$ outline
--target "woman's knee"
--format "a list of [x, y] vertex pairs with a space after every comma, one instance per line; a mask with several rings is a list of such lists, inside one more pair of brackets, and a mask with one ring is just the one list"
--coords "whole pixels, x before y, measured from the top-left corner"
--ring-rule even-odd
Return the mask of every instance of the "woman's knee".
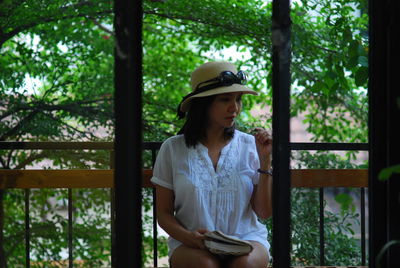
[[251, 268], [266, 268], [268, 265], [269, 259], [268, 254], [264, 247], [259, 243], [256, 242], [252, 242], [254, 248], [252, 252], [250, 254], [233, 258], [229, 263], [228, 267], [231, 268], [242, 268], [246, 267]]
[[193, 263], [195, 263], [195, 267], [194, 265], [193, 267], [205, 268], [203, 267], [218, 268], [220, 267], [219, 262], [214, 256], [201, 256], [199, 259], [195, 260], [193, 260]]
[[242, 257], [238, 257], [232, 260], [229, 265], [229, 268], [266, 268], [268, 264], [267, 262], [259, 258], [256, 258], [248, 256], [240, 256]]
[[219, 268], [220, 266], [218, 259], [212, 254], [205, 250], [195, 249], [185, 247], [177, 248], [171, 258], [171, 268], [185, 268], [189, 267], [198, 268], [202, 268], [206, 267], [213, 268]]
[[219, 262], [212, 256], [208, 256], [202, 255], [204, 256], [194, 256], [190, 259], [185, 257], [184, 259], [179, 257], [174, 259], [171, 263], [171, 268], [186, 268], [190, 267], [195, 268], [206, 268], [204, 267], [211, 268], [219, 268]]

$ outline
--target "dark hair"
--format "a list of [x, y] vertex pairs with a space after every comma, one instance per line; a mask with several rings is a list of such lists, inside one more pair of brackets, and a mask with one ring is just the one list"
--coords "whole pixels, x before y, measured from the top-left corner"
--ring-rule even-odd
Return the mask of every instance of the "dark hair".
[[[202, 140], [207, 138], [206, 135], [207, 135], [206, 131], [208, 126], [209, 120], [209, 109], [214, 100], [217, 95], [211, 95], [213, 96], [193, 98], [186, 116], [186, 121], [181, 129], [177, 134], [184, 134], [185, 142], [188, 147], [194, 147]], [[234, 136], [235, 126], [234, 124], [232, 127], [226, 128], [224, 130], [224, 139], [226, 140], [230, 139]]]

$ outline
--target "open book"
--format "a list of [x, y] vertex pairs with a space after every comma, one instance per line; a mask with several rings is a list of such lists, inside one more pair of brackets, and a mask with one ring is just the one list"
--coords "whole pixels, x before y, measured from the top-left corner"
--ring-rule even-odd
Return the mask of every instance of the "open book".
[[206, 247], [211, 253], [221, 255], [233, 255], [237, 256], [241, 255], [245, 255], [251, 252], [253, 248], [252, 244], [247, 241], [239, 239], [237, 237], [226, 235], [219, 231], [210, 232], [203, 234], [206, 236], [205, 245]]

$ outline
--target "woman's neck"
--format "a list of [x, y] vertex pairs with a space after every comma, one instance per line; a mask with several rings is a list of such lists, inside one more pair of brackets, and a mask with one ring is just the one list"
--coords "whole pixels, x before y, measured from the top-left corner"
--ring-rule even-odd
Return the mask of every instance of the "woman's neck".
[[227, 143], [228, 142], [225, 137], [224, 132], [224, 128], [209, 128], [206, 133], [206, 138], [203, 142], [205, 146], [210, 147], [218, 147], [222, 144], [223, 145]]

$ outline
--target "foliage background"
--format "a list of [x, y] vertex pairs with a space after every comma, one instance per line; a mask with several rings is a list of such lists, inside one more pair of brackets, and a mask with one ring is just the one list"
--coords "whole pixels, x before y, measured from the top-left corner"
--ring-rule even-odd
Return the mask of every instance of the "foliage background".
[[[0, 4], [0, 141], [113, 141], [113, 56], [114, 42], [112, 0], [23, 0], [17, 1], [3, 0]], [[244, 108], [238, 127], [245, 131], [254, 126], [271, 127], [270, 112], [254, 118], [250, 113], [251, 108], [269, 109], [272, 101], [271, 84], [271, 2], [258, 0], [193, 1], [187, 0], [145, 0], [144, 4], [143, 47], [144, 94], [143, 99], [144, 141], [161, 141], [177, 132], [182, 123], [175, 118], [176, 105], [182, 96], [188, 93], [190, 72], [203, 61], [229, 59], [250, 74], [250, 85], [261, 94], [257, 97], [244, 98]], [[303, 115], [307, 131], [315, 142], [367, 142], [367, 98], [366, 93], [368, 62], [367, 9], [365, 0], [307, 0], [292, 2], [292, 90], [291, 117]], [[74, 212], [74, 257], [85, 261], [81, 265], [91, 267], [110, 263], [110, 237], [109, 208], [110, 192], [105, 189], [96, 190], [82, 189], [73, 192], [76, 206]], [[65, 213], [67, 190], [30, 190], [31, 205], [32, 251], [31, 255], [37, 266], [64, 259], [67, 246], [67, 229]], [[109, 167], [109, 151], [41, 151], [1, 150], [0, 155], [0, 167], [6, 169], [21, 169], [39, 166], [43, 168], [100, 169]], [[316, 193], [312, 190], [295, 190], [292, 204], [293, 232], [293, 263], [319, 264]], [[0, 195], [0, 209], [4, 216], [0, 218], [0, 257], [0, 267], [23, 267], [25, 262], [23, 242], [24, 192], [15, 190], [1, 190]], [[351, 206], [343, 206], [342, 215], [332, 215], [326, 212], [328, 253], [326, 265], [355, 265], [360, 262], [358, 245], [347, 234], [352, 232], [352, 225], [343, 225], [344, 219], [358, 217]], [[358, 157], [353, 151], [340, 156], [326, 152], [293, 154], [293, 166], [310, 168], [363, 167], [353, 161]], [[144, 262], [152, 256], [148, 250], [151, 245], [150, 232], [144, 231]], [[144, 211], [149, 211], [150, 193], [144, 192]], [[147, 153], [143, 155], [148, 166], [152, 163]], [[147, 216], [144, 216], [145, 230], [149, 230]], [[165, 246], [160, 249], [161, 256], [166, 254]]]

